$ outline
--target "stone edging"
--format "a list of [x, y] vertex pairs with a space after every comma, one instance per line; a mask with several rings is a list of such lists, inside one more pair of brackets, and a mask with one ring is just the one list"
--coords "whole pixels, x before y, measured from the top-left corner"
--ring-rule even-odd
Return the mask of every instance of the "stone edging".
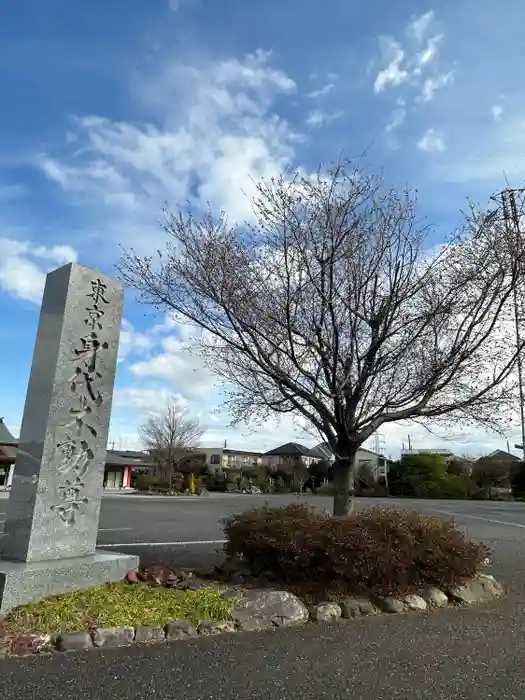
[[[17, 654], [27, 654], [58, 651], [83, 651], [95, 648], [128, 646], [134, 644], [154, 643], [245, 631], [264, 631], [286, 626], [296, 626], [309, 622], [329, 622], [385, 613], [421, 612], [453, 605], [467, 605], [489, 601], [501, 597], [505, 592], [504, 588], [492, 575], [484, 573], [462, 585], [445, 591], [435, 588], [428, 588], [422, 596], [410, 594], [400, 599], [392, 596], [371, 598], [346, 598], [338, 603], [328, 602], [308, 607], [291, 592], [268, 589], [247, 589], [241, 593], [224, 591], [223, 595], [235, 596], [231, 620], [204, 620], [196, 626], [186, 620], [170, 621], [165, 627], [159, 626], [140, 625], [120, 628], [98, 628], [92, 631], [76, 631], [53, 635], [28, 636]], [[12, 653], [17, 656], [16, 647]]]

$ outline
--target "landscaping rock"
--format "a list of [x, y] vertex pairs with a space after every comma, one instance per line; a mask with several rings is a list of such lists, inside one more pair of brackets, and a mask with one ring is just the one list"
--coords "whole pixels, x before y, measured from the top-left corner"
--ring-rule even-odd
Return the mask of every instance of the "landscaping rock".
[[10, 650], [12, 654], [20, 656], [25, 656], [38, 653], [52, 647], [51, 635], [47, 634], [40, 635], [32, 634], [22, 634], [11, 641]]
[[231, 588], [227, 588], [227, 589], [222, 590], [220, 594], [222, 598], [233, 598], [237, 599], [242, 597], [244, 594], [244, 590], [235, 589]]
[[140, 580], [137, 572], [135, 571], [131, 571], [126, 575], [125, 580], [126, 582], [132, 584], [136, 584], [140, 583]]
[[471, 604], [488, 600], [494, 597], [489, 590], [485, 588], [482, 581], [478, 580], [472, 580], [463, 585], [450, 588], [447, 592], [448, 595], [451, 600], [456, 603]]
[[250, 618], [245, 620], [244, 620], [237, 623], [237, 628], [240, 630], [249, 632], [254, 631], [264, 631], [275, 628], [271, 620], [263, 618]]
[[444, 592], [439, 589], [435, 587], [430, 587], [423, 592], [422, 598], [426, 601], [427, 605], [434, 607], [443, 607], [448, 605], [449, 600], [447, 596]]
[[133, 627], [124, 627], [120, 628], [113, 627], [109, 628], [96, 628], [93, 634], [93, 641], [95, 646], [100, 647], [115, 647], [126, 646], [130, 644], [134, 641], [135, 631]]
[[391, 596], [384, 597], [380, 597], [376, 599], [376, 603], [378, 607], [382, 612], [393, 613], [399, 613], [404, 612], [405, 606], [402, 601]]
[[476, 578], [481, 582], [485, 589], [489, 591], [491, 595], [495, 598], [502, 596], [505, 592], [504, 588], [492, 575], [488, 574], [481, 574]]
[[197, 631], [194, 625], [189, 620], [177, 620], [168, 623], [165, 628], [166, 636], [167, 640], [178, 640], [195, 636], [197, 635]]
[[235, 632], [235, 623], [230, 621], [206, 620], [199, 623], [197, 630], [199, 634], [206, 636], [214, 635], [229, 632]]
[[138, 625], [135, 630], [135, 643], [143, 643], [165, 641], [165, 633], [162, 627], [158, 626]]
[[307, 608], [297, 597], [288, 591], [266, 590], [247, 590], [241, 599], [235, 601], [232, 611], [232, 616], [238, 623], [251, 618], [267, 619], [277, 626], [287, 626], [301, 624], [307, 622], [309, 615]]
[[423, 611], [427, 610], [427, 603], [421, 596], [413, 594], [409, 594], [402, 599], [406, 607], [410, 610]]
[[138, 579], [150, 585], [157, 586], [165, 586], [167, 583], [171, 573], [172, 573], [170, 569], [166, 564], [160, 563], [152, 563], [138, 570]]
[[368, 615], [376, 614], [377, 610], [370, 600], [366, 598], [346, 598], [340, 604], [343, 618], [348, 619]]
[[213, 588], [214, 586], [213, 582], [198, 580], [194, 579], [194, 580], [185, 581], [176, 585], [176, 588], [180, 590], [199, 590], [205, 588]]
[[70, 632], [61, 634], [57, 637], [55, 645], [57, 650], [62, 652], [73, 651], [82, 651], [90, 649], [93, 647], [93, 641], [90, 634], [85, 631], [78, 631], [74, 632]]
[[316, 621], [323, 622], [330, 622], [340, 618], [342, 614], [341, 606], [337, 603], [333, 602], [323, 602], [311, 608], [310, 611], [311, 618]]

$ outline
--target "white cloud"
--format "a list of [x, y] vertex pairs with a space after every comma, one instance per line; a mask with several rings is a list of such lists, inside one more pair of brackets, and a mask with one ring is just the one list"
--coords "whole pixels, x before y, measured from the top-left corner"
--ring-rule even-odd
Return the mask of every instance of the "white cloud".
[[278, 174], [293, 160], [296, 146], [303, 138], [272, 111], [276, 98], [292, 94], [297, 86], [288, 75], [272, 66], [270, 53], [259, 51], [240, 60], [234, 59], [211, 63], [199, 68], [171, 62], [135, 83], [136, 94], [157, 116], [155, 124], [142, 125], [125, 122], [116, 122], [102, 116], [78, 116], [74, 123], [79, 142], [70, 149], [68, 157], [60, 160], [48, 154], [40, 155], [37, 164], [46, 177], [61, 187], [90, 217], [95, 211], [111, 234], [107, 236], [109, 244], [116, 247], [118, 243], [153, 248], [161, 235], [157, 222], [165, 200], [174, 208], [190, 199], [198, 208], [205, 208], [208, 202], [227, 211], [231, 221], [243, 221], [251, 216], [250, 198], [254, 192], [249, 176], [256, 180]]
[[434, 11], [430, 10], [419, 17], [412, 20], [408, 25], [406, 29], [406, 34], [414, 39], [418, 42], [422, 42], [423, 39], [429, 27], [434, 19]]
[[500, 105], [496, 105], [492, 106], [491, 111], [492, 116], [495, 121], [500, 121], [503, 113], [503, 107]]
[[380, 40], [382, 47], [382, 51], [387, 64], [377, 75], [374, 84], [374, 89], [376, 93], [380, 93], [390, 86], [396, 87], [409, 80], [410, 76], [409, 71], [401, 66], [405, 58], [405, 53], [400, 44], [391, 38], [382, 37]]
[[443, 38], [443, 34], [438, 34], [428, 37], [425, 47], [421, 48], [424, 36], [434, 17], [434, 12], [428, 12], [408, 25], [405, 32], [408, 39], [405, 45], [392, 37], [386, 36], [378, 38], [384, 66], [375, 77], [374, 88], [376, 94], [382, 92], [388, 88], [398, 88], [404, 84], [418, 86], [423, 72], [428, 71], [431, 65], [435, 61], [439, 46]]
[[443, 139], [443, 136], [433, 128], [429, 128], [418, 142], [416, 147], [420, 150], [430, 153], [436, 153], [446, 151], [446, 146]]
[[391, 116], [390, 120], [385, 127], [385, 132], [390, 133], [395, 131], [400, 128], [403, 124], [406, 116], [406, 110], [401, 107], [396, 109], [395, 109]]
[[29, 242], [0, 237], [0, 290], [5, 292], [17, 298], [35, 303], [41, 303], [46, 274], [59, 266], [72, 262], [77, 262], [77, 253], [73, 248], [67, 245], [43, 246], [35, 246]]
[[[392, 135], [409, 117], [415, 103], [426, 103], [431, 101], [438, 91], [453, 83], [453, 71], [443, 72], [438, 60], [438, 51], [444, 35], [433, 33], [427, 36], [434, 19], [434, 11], [430, 11], [412, 20], [405, 29], [405, 36], [402, 42], [391, 36], [378, 38], [383, 62], [374, 80], [374, 93], [379, 94], [389, 91], [395, 98], [396, 107], [392, 113], [390, 120], [384, 128], [389, 146], [398, 146]], [[426, 140], [422, 140], [422, 147], [425, 148]]]
[[319, 127], [326, 126], [335, 120], [341, 117], [343, 113], [340, 109], [330, 113], [317, 109], [315, 109], [308, 114], [306, 121], [307, 125], [314, 128]]
[[419, 101], [426, 102], [431, 101], [434, 97], [437, 91], [451, 84], [453, 80], [453, 71], [448, 73], [439, 75], [435, 77], [430, 77], [425, 80], [422, 87], [421, 93], [418, 99]]
[[206, 369], [200, 356], [196, 353], [191, 351], [191, 334], [196, 331], [190, 327], [180, 326], [178, 336], [173, 335], [160, 339], [161, 351], [146, 360], [134, 363], [129, 368], [135, 377], [145, 380], [158, 380], [175, 392], [189, 401], [213, 401], [218, 380], [210, 370]]
[[436, 35], [428, 40], [427, 44], [425, 49], [416, 55], [415, 60], [416, 66], [415, 71], [418, 75], [422, 68], [434, 60], [437, 54], [439, 45], [444, 35]]
[[169, 0], [169, 7], [173, 12], [177, 12], [180, 8], [180, 0]]
[[153, 342], [146, 334], [136, 331], [132, 324], [127, 319], [123, 319], [121, 327], [119, 347], [118, 360], [120, 362], [127, 358], [131, 354], [139, 354], [151, 349], [153, 346]]
[[307, 96], [313, 99], [318, 99], [316, 98], [322, 97], [330, 93], [335, 87], [335, 83], [328, 83], [321, 88], [311, 91]]

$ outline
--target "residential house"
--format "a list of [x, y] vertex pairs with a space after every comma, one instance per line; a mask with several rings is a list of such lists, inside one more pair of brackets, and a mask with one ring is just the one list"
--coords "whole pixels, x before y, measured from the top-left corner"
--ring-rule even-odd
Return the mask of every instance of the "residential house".
[[510, 493], [511, 489], [510, 480], [512, 467], [518, 464], [522, 461], [519, 457], [511, 453], [501, 450], [496, 450], [489, 454], [482, 456], [473, 463], [472, 471], [477, 481], [481, 475], [481, 482], [492, 496], [498, 494], [502, 495]]
[[195, 450], [190, 459], [199, 463], [210, 471], [225, 470], [243, 470], [254, 469], [261, 465], [262, 461], [262, 453], [258, 451], [231, 449], [222, 446], [220, 447], [200, 447]]
[[[128, 489], [132, 487], [133, 477], [138, 473], [151, 469], [152, 465], [144, 453], [136, 451], [125, 451], [107, 450], [104, 480], [104, 488], [110, 490]], [[10, 487], [13, 479], [17, 453], [18, 442], [8, 429], [1, 417], [0, 420], [0, 488], [6, 489]]]
[[[361, 468], [368, 467], [376, 483], [382, 479], [386, 480], [388, 471], [388, 460], [385, 456], [367, 449], [360, 447], [357, 451], [355, 460], [356, 464], [355, 474], [358, 474]], [[323, 454], [323, 458], [332, 462], [336, 459], [330, 447], [327, 443], [321, 443], [314, 449]]]
[[316, 448], [309, 448], [296, 442], [291, 442], [280, 446], [262, 455], [262, 465], [273, 470], [284, 469], [291, 469], [300, 464], [308, 467], [313, 463], [321, 461], [325, 456], [321, 451]]

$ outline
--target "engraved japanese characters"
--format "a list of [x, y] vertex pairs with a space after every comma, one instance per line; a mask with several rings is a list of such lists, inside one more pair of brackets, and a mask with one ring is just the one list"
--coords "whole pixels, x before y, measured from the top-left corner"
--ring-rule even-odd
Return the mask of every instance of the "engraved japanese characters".
[[107, 286], [99, 277], [90, 281], [91, 290], [85, 297], [90, 300], [86, 307], [83, 322], [89, 332], [79, 339], [79, 346], [73, 349], [72, 362], [75, 368], [69, 382], [72, 405], [69, 409], [70, 420], [59, 427], [60, 441], [56, 443], [57, 464], [56, 468], [61, 480], [58, 487], [60, 492], [60, 502], [51, 504], [50, 509], [56, 511], [60, 519], [67, 525], [75, 525], [77, 511], [90, 501], [83, 494], [85, 487], [83, 480], [94, 454], [90, 439], [97, 436], [97, 410], [102, 405], [103, 399], [97, 386], [104, 377], [97, 369], [97, 360], [100, 353], [108, 350], [108, 343], [103, 339], [104, 327], [103, 322], [105, 313], [104, 306], [110, 304], [107, 295]]

